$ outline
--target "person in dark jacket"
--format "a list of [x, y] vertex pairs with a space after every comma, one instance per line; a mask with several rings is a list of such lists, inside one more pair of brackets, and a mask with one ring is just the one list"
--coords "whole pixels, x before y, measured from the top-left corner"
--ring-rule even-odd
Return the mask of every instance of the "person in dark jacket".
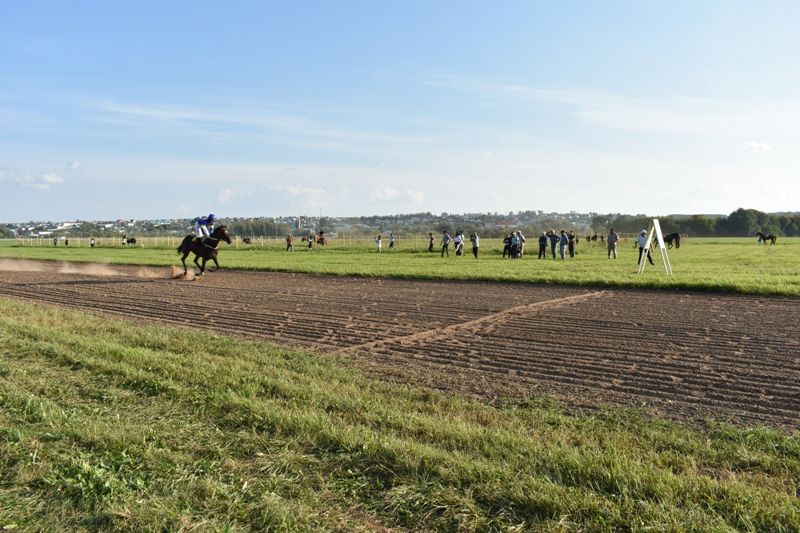
[[547, 235], [544, 231], [538, 239], [539, 249], [539, 253], [538, 258], [541, 259], [546, 258], [547, 242], [548, 240]]
[[552, 258], [556, 260], [556, 248], [560, 241], [560, 237], [554, 229], [549, 232], [549, 236], [551, 248]]
[[509, 257], [511, 254], [511, 238], [509, 234], [506, 234], [503, 240], [503, 246], [504, 244], [502, 255], [503, 259], [504, 258], [508, 255]]
[[574, 258], [575, 254], [575, 250], [576, 236], [574, 232], [575, 231], [569, 231], [567, 237], [568, 235], [568, 251], [570, 258]]

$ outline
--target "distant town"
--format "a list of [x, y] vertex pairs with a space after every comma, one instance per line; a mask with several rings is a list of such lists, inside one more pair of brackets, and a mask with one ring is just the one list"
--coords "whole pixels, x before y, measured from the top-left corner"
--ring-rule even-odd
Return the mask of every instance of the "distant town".
[[[652, 217], [644, 214], [630, 215], [568, 212], [562, 213], [529, 210], [525, 211], [501, 213], [496, 212], [455, 214], [447, 213], [433, 214], [429, 212], [380, 216], [342, 217], [311, 216], [255, 217], [226, 217], [222, 213], [220, 220], [230, 228], [231, 234], [245, 236], [283, 236], [290, 233], [299, 236], [323, 232], [330, 238], [341, 236], [364, 236], [380, 233], [393, 233], [397, 235], [418, 235], [460, 230], [475, 232], [486, 237], [499, 237], [511, 231], [520, 230], [527, 234], [535, 234], [549, 230], [572, 230], [581, 235], [605, 234], [612, 227], [623, 233], [635, 233], [648, 225]], [[37, 238], [139, 236], [168, 236], [183, 235], [191, 232], [193, 219], [178, 218], [149, 220], [123, 219], [104, 221], [36, 221], [0, 224], [0, 238]], [[660, 218], [664, 231], [683, 233], [696, 236], [750, 236], [756, 231], [764, 231], [787, 236], [800, 236], [800, 213], [766, 213], [749, 209], [739, 209], [728, 215], [713, 214], [699, 215], [667, 215]]]

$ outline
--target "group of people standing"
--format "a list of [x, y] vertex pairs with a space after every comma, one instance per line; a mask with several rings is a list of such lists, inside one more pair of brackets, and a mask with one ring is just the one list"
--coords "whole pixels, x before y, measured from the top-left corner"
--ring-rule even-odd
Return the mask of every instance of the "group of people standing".
[[516, 231], [509, 234], [506, 234], [503, 240], [503, 258], [507, 257], [512, 258], [522, 258], [524, 253], [525, 238], [521, 231]]
[[[571, 259], [575, 257], [575, 248], [578, 242], [578, 238], [574, 231], [557, 230], [550, 230], [542, 233], [538, 240], [539, 248], [538, 259], [546, 259], [548, 243], [550, 247], [550, 254], [554, 260], [560, 257], [563, 261], [568, 254]], [[519, 258], [524, 256], [525, 238], [521, 231], [515, 231], [504, 236], [502, 257]], [[464, 246], [467, 239], [463, 231], [458, 231], [452, 237], [447, 230], [442, 233], [441, 248], [441, 257], [450, 256], [450, 245], [453, 244], [455, 255], [459, 256], [464, 255]], [[617, 258], [617, 246], [620, 240], [619, 236], [612, 227], [606, 239], [609, 260]], [[473, 255], [477, 259], [479, 255], [479, 236], [473, 231], [469, 236]], [[642, 230], [638, 239], [639, 257], [640, 262], [647, 243], [647, 230]], [[429, 254], [435, 252], [436, 240], [434, 234], [430, 231], [428, 250]], [[382, 251], [383, 238], [379, 233], [374, 240], [378, 254]], [[389, 237], [389, 250], [396, 250], [397, 237], [392, 232]], [[287, 251], [293, 251], [293, 238], [290, 234], [286, 239]], [[648, 249], [646, 257], [649, 262], [653, 264], [652, 258]], [[308, 240], [313, 243], [313, 238]]]
[[[614, 228], [611, 228], [606, 240], [607, 244], [608, 256], [609, 259], [617, 259], [617, 245], [620, 239]], [[648, 240], [647, 231], [643, 229], [640, 232], [637, 242], [639, 251], [637, 264], [641, 262]], [[652, 265], [654, 264], [649, 248], [646, 254], [647, 261]]]
[[[375, 239], [376, 249], [377, 253], [381, 253], [382, 249], [382, 237], [379, 233]], [[390, 251], [394, 251], [396, 246], [396, 238], [393, 233], [390, 233], [389, 247]]]
[[549, 241], [552, 258], [556, 260], [556, 249], [558, 248], [560, 257], [563, 261], [568, 253], [572, 259], [575, 255], [575, 247], [578, 242], [578, 239], [574, 231], [569, 231], [561, 230], [559, 234], [555, 229], [542, 233], [538, 240], [539, 246], [539, 250], [538, 259], [544, 259], [547, 255], [547, 246]]
[[[464, 245], [466, 238], [463, 231], [457, 231], [454, 237], [451, 237], [448, 231], [444, 231], [442, 238], [441, 257], [449, 256], [449, 250], [451, 242], [454, 244], [455, 255], [460, 256], [464, 254]], [[479, 238], [476, 232], [470, 234], [469, 239], [472, 246], [472, 253], [477, 260], [479, 253]], [[429, 241], [428, 252], [433, 254], [435, 245], [435, 238], [432, 232], [429, 235]]]

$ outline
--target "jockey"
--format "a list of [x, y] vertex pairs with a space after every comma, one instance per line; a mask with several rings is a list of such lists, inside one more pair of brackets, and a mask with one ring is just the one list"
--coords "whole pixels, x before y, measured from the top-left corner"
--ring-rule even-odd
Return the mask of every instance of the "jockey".
[[214, 224], [216, 221], [216, 216], [213, 212], [205, 217], [199, 217], [194, 220], [194, 230], [201, 242], [205, 240], [205, 238], [209, 237], [214, 228]]

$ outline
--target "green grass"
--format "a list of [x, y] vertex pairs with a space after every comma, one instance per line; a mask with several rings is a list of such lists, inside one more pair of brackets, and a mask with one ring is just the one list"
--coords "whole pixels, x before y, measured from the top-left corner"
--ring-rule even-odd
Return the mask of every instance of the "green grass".
[[694, 530], [797, 531], [800, 526], [800, 436], [766, 428], [740, 429], [711, 422], [703, 431], [672, 422], [650, 420], [638, 411], [609, 410], [579, 417], [543, 400], [524, 406], [493, 406], [369, 379], [328, 357], [277, 348], [267, 344], [160, 326], [140, 326], [76, 312], [3, 300], [0, 318], [0, 528], [28, 530], [120, 530], [313, 531], [326, 530], [559, 531]]
[[[284, 253], [282, 242], [272, 241], [263, 246], [222, 246], [219, 259], [224, 268], [344, 275], [446, 280], [476, 280], [649, 288], [686, 289], [772, 295], [800, 296], [800, 271], [797, 267], [800, 254], [800, 238], [782, 238], [775, 247], [757, 246], [754, 239], [685, 239], [681, 249], [669, 251], [674, 275], [665, 276], [658, 252], [654, 253], [655, 267], [648, 266], [642, 276], [636, 274], [637, 251], [632, 242], [621, 242], [617, 261], [608, 260], [604, 245], [580, 242], [576, 258], [562, 261], [536, 259], [538, 245], [529, 238], [526, 258], [521, 261], [502, 259], [500, 241], [483, 239], [480, 259], [476, 260], [470, 256], [445, 258], [422, 251], [424, 241], [401, 241], [397, 252], [376, 254], [368, 241], [345, 245], [334, 242], [326, 248], [310, 251], [298, 245], [295, 253]], [[84, 244], [80, 247], [19, 246], [5, 242], [0, 247], [0, 256], [33, 259], [98, 262], [160, 266], [181, 264], [174, 248], [150, 246], [132, 248], [110, 247], [89, 248]]]

